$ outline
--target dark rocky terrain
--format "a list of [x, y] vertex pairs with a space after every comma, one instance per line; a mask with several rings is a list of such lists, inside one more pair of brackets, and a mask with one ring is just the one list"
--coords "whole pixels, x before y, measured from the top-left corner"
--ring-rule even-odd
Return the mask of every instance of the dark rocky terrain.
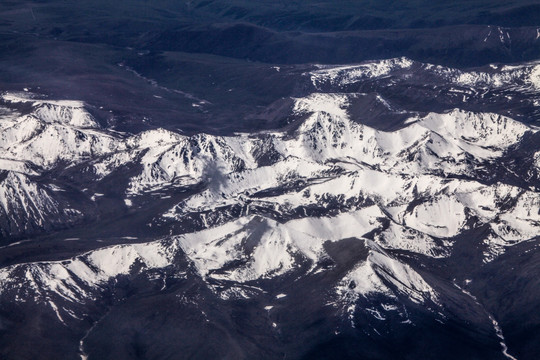
[[92, 1], [5, 1], [0, 4], [0, 359], [536, 359], [540, 351], [540, 293], [538, 287], [540, 231], [540, 7], [535, 1], [460, 1], [456, 2], [324, 1]]

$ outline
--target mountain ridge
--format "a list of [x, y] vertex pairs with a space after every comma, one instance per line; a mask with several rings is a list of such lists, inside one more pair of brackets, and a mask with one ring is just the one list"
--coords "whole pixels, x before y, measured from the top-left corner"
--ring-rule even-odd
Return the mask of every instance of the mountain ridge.
[[[515, 348], [504, 341], [509, 322], [501, 309], [489, 310], [490, 297], [478, 298], [469, 291], [483, 270], [506, 259], [506, 254], [537, 244], [540, 227], [539, 165], [538, 130], [535, 120], [519, 121], [501, 113], [468, 111], [457, 106], [438, 113], [402, 110], [375, 92], [371, 99], [389, 114], [402, 113], [401, 125], [384, 130], [365, 124], [357, 112], [357, 101], [366, 95], [354, 89], [366, 82], [408, 78], [402, 71], [416, 66], [430, 74], [431, 68], [401, 58], [346, 67], [316, 68], [303, 76], [314, 85], [315, 92], [290, 99], [289, 122], [281, 129], [228, 135], [200, 134], [190, 135], [159, 128], [133, 134], [102, 127], [81, 102], [49, 100], [27, 93], [4, 93], [1, 124], [5, 131], [0, 148], [5, 177], [0, 184], [3, 210], [17, 211], [23, 225], [2, 228], [8, 240], [6, 245], [12, 253], [41, 241], [38, 233], [58, 229], [54, 239], [44, 243], [45, 249], [66, 249], [54, 261], [46, 259], [50, 250], [40, 255], [18, 255], [16, 262], [0, 269], [0, 314], [14, 334], [26, 330], [17, 323], [16, 316], [32, 316], [33, 321], [51, 321], [51, 327], [75, 329], [60, 347], [75, 357], [109, 356], [99, 350], [107, 341], [97, 329], [115, 329], [113, 319], [145, 299], [171, 298], [179, 304], [175, 317], [193, 310], [214, 336], [222, 332], [222, 326], [240, 331], [233, 314], [242, 305], [246, 321], [262, 325], [257, 332], [282, 352], [300, 359], [315, 350], [288, 342], [296, 326], [309, 326], [314, 313], [327, 314], [311, 331], [322, 342], [344, 341], [357, 353], [372, 340], [371, 351], [384, 354], [389, 348], [375, 339], [387, 339], [398, 347], [409, 335], [424, 330], [449, 339], [432, 343], [448, 350], [448, 357], [490, 353], [493, 358], [511, 358]], [[536, 91], [536, 83], [529, 80], [537, 64], [512, 69], [490, 68], [495, 72], [511, 72], [501, 84], [474, 73], [480, 87], [499, 88], [518, 83], [527, 104]], [[287, 320], [288, 305], [300, 310], [300, 299], [305, 299], [305, 318], [296, 324]], [[88, 234], [83, 225], [95, 222], [119, 237]], [[257, 353], [243, 335], [229, 335], [231, 343], [242, 342], [250, 356]], [[117, 228], [107, 224], [106, 217], [125, 219]], [[31, 331], [31, 338], [49, 345], [43, 334]], [[14, 194], [14, 180], [31, 190]], [[42, 140], [49, 131], [66, 136], [49, 136], [57, 142]], [[463, 273], [459, 265], [469, 260], [470, 273]], [[492, 173], [508, 171], [508, 178], [496, 179]], [[63, 213], [67, 216], [57, 226], [51, 221]], [[275, 358], [275, 352], [265, 349], [264, 358]], [[21, 345], [14, 337], [7, 350]], [[304, 288], [312, 298], [297, 297]], [[475, 345], [454, 346], [463, 339]], [[130, 237], [121, 224], [131, 224]], [[441, 78], [454, 85], [455, 76]], [[396, 337], [386, 338], [390, 326]], [[410, 349], [410, 354], [421, 354], [421, 349]], [[28, 240], [13, 242], [26, 233]], [[53, 150], [42, 153], [44, 143]]]

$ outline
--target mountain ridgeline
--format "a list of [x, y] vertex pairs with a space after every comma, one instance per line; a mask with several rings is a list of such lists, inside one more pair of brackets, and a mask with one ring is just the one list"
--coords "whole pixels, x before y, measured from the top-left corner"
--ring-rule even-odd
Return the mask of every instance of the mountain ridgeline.
[[[2, 247], [0, 277], [1, 358], [86, 359], [182, 358], [405, 359], [421, 358], [533, 359], [539, 351], [537, 310], [540, 294], [535, 286], [540, 227], [540, 142], [539, 119], [540, 63], [532, 62], [512, 66], [495, 64], [467, 71], [400, 58], [347, 65], [268, 66], [264, 71], [293, 79], [301, 95], [284, 97], [260, 110], [278, 128], [223, 134], [199, 132], [191, 134], [160, 127], [130, 132], [107, 123], [99, 103], [53, 99], [32, 91], [5, 91], [0, 99], [0, 199]], [[192, 106], [204, 111], [214, 104], [191, 98]]]

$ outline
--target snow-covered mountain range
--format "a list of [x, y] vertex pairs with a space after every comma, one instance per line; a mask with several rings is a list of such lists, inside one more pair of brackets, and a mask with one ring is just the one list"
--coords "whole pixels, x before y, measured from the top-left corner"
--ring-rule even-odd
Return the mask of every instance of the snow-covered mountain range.
[[[13, 241], [36, 236], [45, 231], [71, 229], [99, 218], [103, 207], [113, 206], [125, 213], [152, 212], [142, 225], [148, 229], [164, 229], [160, 236], [143, 243], [126, 239], [123, 244], [94, 249], [68, 258], [19, 262], [0, 269], [0, 306], [22, 312], [39, 303], [60, 326], [71, 326], [81, 333], [80, 355], [88, 356], [83, 343], [96, 320], [90, 313], [105, 314], [104, 294], [119, 301], [114, 292], [122, 279], [146, 278], [155, 292], [168, 292], [169, 281], [200, 281], [218, 301], [261, 301], [273, 296], [274, 300], [259, 306], [270, 314], [276, 303], [288, 297], [287, 284], [291, 277], [324, 283], [319, 296], [340, 320], [331, 328], [337, 336], [345, 327], [360, 328], [370, 336], [382, 336], [385, 321], [395, 321], [405, 327], [422, 327], [418, 308], [439, 324], [475, 323], [484, 337], [496, 342], [501, 331], [491, 314], [467, 291], [468, 282], [440, 271], [440, 267], [455, 258], [465, 246], [479, 252], [477, 267], [487, 266], [519, 244], [536, 242], [540, 233], [540, 129], [533, 121], [525, 122], [497, 112], [479, 112], [457, 107], [428, 112], [399, 109], [377, 94], [376, 101], [390, 112], [406, 114], [400, 124], [389, 129], [365, 124], [355, 105], [366, 93], [354, 90], [357, 85], [380, 79], [390, 82], [417, 75], [436, 79], [466, 96], [480, 96], [503, 88], [528, 94], [527, 104], [540, 107], [537, 98], [540, 88], [540, 65], [498, 66], [466, 72], [399, 58], [350, 66], [318, 66], [304, 75], [313, 86], [309, 94], [292, 99], [289, 124], [283, 129], [223, 136], [206, 134], [186, 135], [171, 130], [155, 129], [132, 135], [102, 127], [87, 105], [78, 101], [50, 100], [36, 94], [5, 92], [0, 100], [0, 231], [8, 246]], [[116, 179], [114, 193], [99, 192]], [[459, 304], [469, 307], [470, 313], [456, 314]], [[495, 347], [499, 357], [513, 358]], [[273, 319], [271, 327], [281, 326]]]

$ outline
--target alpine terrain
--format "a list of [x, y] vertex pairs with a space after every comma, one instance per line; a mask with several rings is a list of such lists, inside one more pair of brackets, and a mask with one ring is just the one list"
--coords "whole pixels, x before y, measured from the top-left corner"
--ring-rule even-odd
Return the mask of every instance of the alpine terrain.
[[[470, 13], [438, 8], [455, 16], [442, 22], [437, 16], [402, 20], [407, 8], [387, 15], [373, 3], [365, 16], [346, 17], [337, 6], [324, 1], [312, 9], [295, 2], [274, 8], [263, 2], [192, 1], [179, 11], [171, 0], [152, 5], [132, 0], [124, 14], [113, 5], [72, 4], [74, 14], [98, 11], [82, 17], [78, 28], [72, 18], [59, 19], [71, 1], [51, 5], [37, 1], [1, 5], [0, 87], [0, 359], [537, 359], [540, 348], [540, 26], [527, 12], [539, 12], [537, 3], [509, 9], [494, 3], [491, 12]], [[463, 57], [447, 51], [453, 47], [465, 49]], [[440, 32], [457, 34], [451, 47], [449, 38]], [[17, 20], [25, 14], [35, 23]]]

